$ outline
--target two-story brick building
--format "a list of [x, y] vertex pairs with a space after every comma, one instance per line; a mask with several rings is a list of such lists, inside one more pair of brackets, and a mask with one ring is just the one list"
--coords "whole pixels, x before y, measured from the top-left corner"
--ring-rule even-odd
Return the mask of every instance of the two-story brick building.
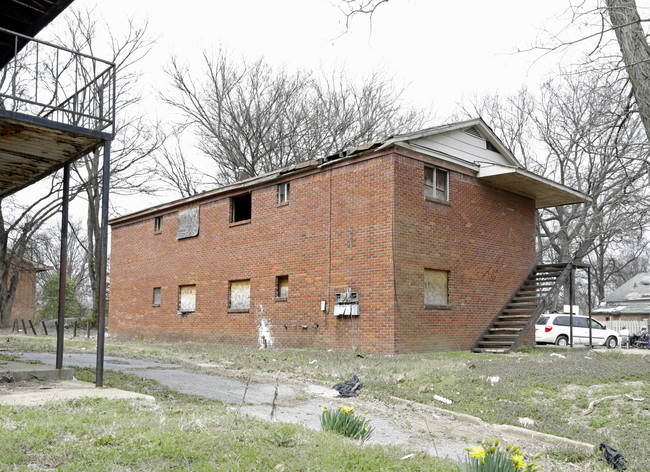
[[276, 348], [315, 347], [390, 353], [469, 349], [535, 264], [535, 208], [583, 202], [584, 195], [525, 171], [481, 118], [386, 139], [330, 157], [301, 164], [112, 220], [110, 319], [109, 330], [113, 335], [171, 340], [190, 340]]

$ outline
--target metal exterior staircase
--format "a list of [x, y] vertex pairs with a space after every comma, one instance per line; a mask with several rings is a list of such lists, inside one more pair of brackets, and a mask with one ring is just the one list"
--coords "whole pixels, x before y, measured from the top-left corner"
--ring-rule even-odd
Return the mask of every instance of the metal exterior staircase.
[[535, 266], [528, 276], [491, 322], [473, 346], [472, 351], [487, 353], [504, 353], [517, 350], [520, 344], [539, 317], [547, 308], [550, 298], [558, 292], [573, 270], [573, 264], [548, 264]]

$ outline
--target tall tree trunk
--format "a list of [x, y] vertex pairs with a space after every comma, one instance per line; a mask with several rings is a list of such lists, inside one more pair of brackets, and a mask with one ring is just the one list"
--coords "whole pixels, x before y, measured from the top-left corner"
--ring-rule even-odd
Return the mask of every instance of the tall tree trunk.
[[614, 28], [628, 75], [631, 81], [635, 98], [648, 139], [650, 139], [650, 48], [641, 24], [635, 0], [606, 0], [607, 7], [611, 23]]

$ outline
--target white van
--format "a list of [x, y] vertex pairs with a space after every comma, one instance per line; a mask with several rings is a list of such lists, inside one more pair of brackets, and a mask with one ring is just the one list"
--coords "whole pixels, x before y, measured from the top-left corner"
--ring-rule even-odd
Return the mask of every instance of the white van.
[[[535, 339], [537, 344], [555, 344], [559, 346], [566, 346], [569, 344], [570, 326], [570, 315], [566, 313], [556, 313], [554, 314], [542, 314], [536, 322], [535, 331]], [[591, 321], [592, 343], [595, 345], [604, 345], [610, 348], [614, 348], [620, 343], [619, 334], [615, 331], [608, 329], [599, 322], [593, 319]], [[584, 316], [573, 315], [573, 344], [589, 344], [589, 318]]]

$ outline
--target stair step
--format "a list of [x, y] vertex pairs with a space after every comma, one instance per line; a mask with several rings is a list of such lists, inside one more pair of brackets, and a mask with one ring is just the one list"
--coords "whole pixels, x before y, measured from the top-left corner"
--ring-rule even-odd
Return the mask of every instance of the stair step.
[[491, 353], [498, 354], [507, 353], [511, 350], [510, 349], [506, 349], [484, 348], [475, 348], [471, 350], [476, 353]]
[[503, 341], [516, 339], [515, 338], [519, 335], [515, 333], [511, 334], [487, 334], [483, 336], [483, 339], [487, 341], [494, 340], [494, 341], [503, 340]]
[[527, 321], [510, 321], [506, 320], [502, 321], [498, 320], [500, 321], [494, 321], [493, 324], [496, 327], [502, 327], [505, 325], [525, 326], [527, 323]]
[[[502, 332], [509, 331], [507, 332], [513, 331], [520, 332], [522, 328], [518, 327], [498, 327], [490, 326], [488, 329], [489, 332]], [[513, 335], [516, 335], [516, 333], [513, 333]]]

